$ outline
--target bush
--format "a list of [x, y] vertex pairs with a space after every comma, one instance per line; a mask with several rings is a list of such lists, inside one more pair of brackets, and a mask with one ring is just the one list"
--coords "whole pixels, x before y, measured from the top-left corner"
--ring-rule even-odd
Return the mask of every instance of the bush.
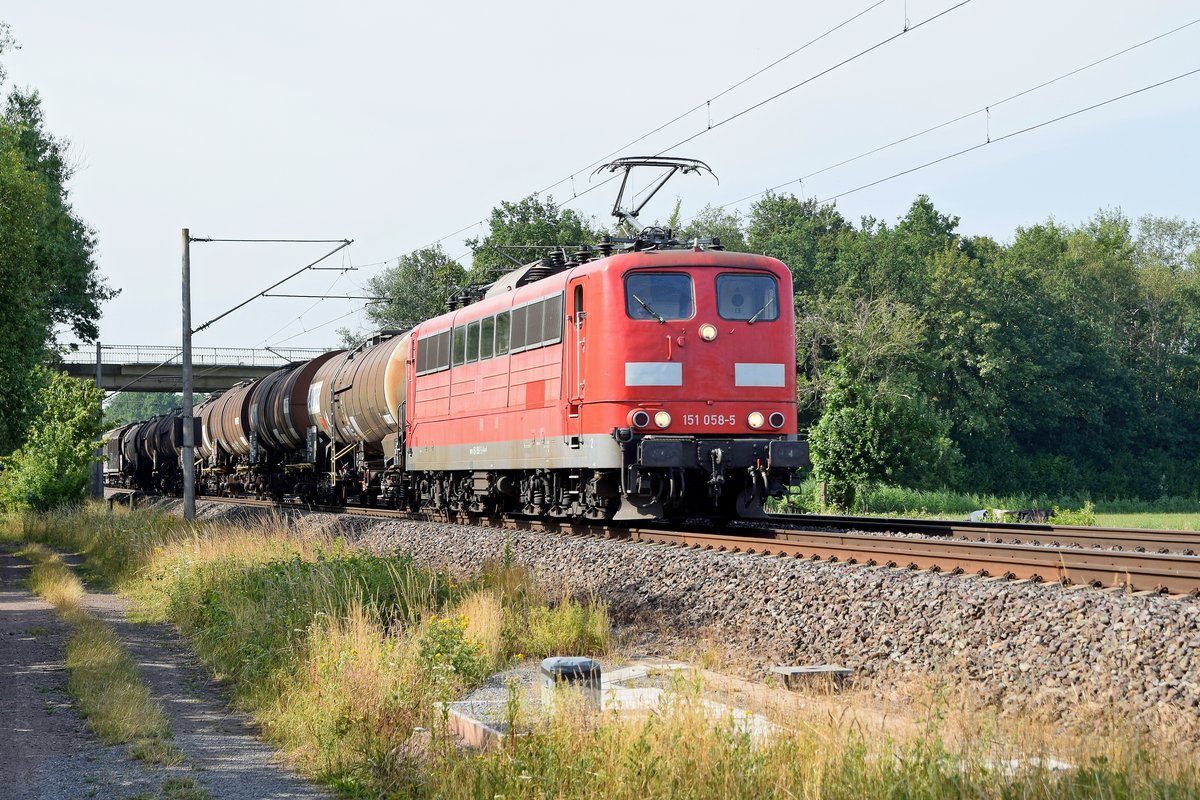
[[440, 674], [448, 678], [455, 675], [461, 682], [471, 685], [479, 684], [489, 675], [491, 666], [484, 648], [481, 644], [468, 638], [467, 634], [468, 620], [467, 616], [441, 617], [436, 615], [431, 618], [420, 643], [419, 651], [422, 664], [433, 674]]
[[1082, 508], [1076, 510], [1054, 507], [1050, 520], [1052, 524], [1061, 525], [1095, 526], [1097, 522], [1094, 504], [1089, 500]]
[[950, 476], [957, 464], [958, 453], [948, 436], [946, 423], [924, 402], [899, 395], [873, 395], [850, 386], [840, 386], [831, 393], [821, 417], [809, 434], [816, 477], [828, 481], [827, 502], [836, 508], [847, 509], [853, 507], [856, 489], [871, 482], [881, 481], [915, 485], [935, 485]]
[[21, 447], [8, 458], [0, 475], [0, 507], [12, 510], [43, 510], [79, 502], [83, 497], [101, 430], [101, 391], [91, 384], [72, 378], [65, 374], [42, 369], [43, 386], [35, 398], [40, 411]]

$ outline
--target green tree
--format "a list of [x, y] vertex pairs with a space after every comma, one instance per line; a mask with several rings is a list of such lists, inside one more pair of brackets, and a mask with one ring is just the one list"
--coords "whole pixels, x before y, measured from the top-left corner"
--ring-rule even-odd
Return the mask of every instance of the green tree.
[[[182, 406], [182, 394], [169, 392], [122, 392], [111, 399], [104, 407], [104, 428], [108, 430], [126, 423], [145, 420], [168, 413]], [[205, 398], [203, 394], [195, 393], [193, 403], [198, 406]]]
[[19, 442], [30, 414], [32, 393], [31, 371], [41, 360], [51, 325], [51, 315], [42, 302], [46, 294], [36, 279], [42, 270], [39, 261], [41, 222], [47, 214], [47, 198], [44, 185], [36, 173], [27, 168], [23, 156], [14, 144], [12, 127], [0, 118], [0, 267], [0, 362], [0, 405], [6, 412], [0, 416], [0, 454], [10, 452]]
[[884, 298], [873, 300], [853, 299], [839, 294], [797, 314], [797, 342], [800, 371], [798, 389], [802, 407], [819, 410], [839, 382], [872, 387], [878, 392], [913, 394], [918, 391], [918, 375], [928, 367], [922, 350], [926, 334], [924, 322], [916, 308]]
[[727, 212], [723, 209], [707, 206], [675, 231], [676, 238], [685, 241], [697, 239], [718, 239], [725, 250], [737, 252], [747, 252], [749, 248], [746, 239], [743, 219], [739, 212]]
[[815, 199], [799, 199], [792, 195], [777, 195], [769, 193], [752, 206], [746, 233], [747, 250], [781, 259], [792, 270], [794, 290], [801, 306], [815, 303], [814, 298], [831, 297], [845, 281], [839, 262], [840, 252], [856, 238], [853, 228], [831, 204], [819, 205]]
[[438, 244], [401, 257], [396, 262], [370, 279], [367, 284], [368, 292], [373, 296], [387, 298], [384, 302], [369, 304], [366, 311], [368, 319], [378, 328], [394, 328], [405, 329], [445, 311], [448, 298], [467, 283], [467, 272], [462, 266], [448, 257]]
[[1165, 267], [1174, 273], [1196, 266], [1195, 256], [1200, 255], [1200, 224], [1180, 218], [1164, 218], [1147, 215], [1139, 218], [1134, 246], [1137, 259], [1140, 264], [1156, 264]]
[[535, 194], [514, 203], [505, 201], [492, 210], [487, 236], [466, 240], [474, 252], [470, 281], [477, 284], [490, 283], [519, 264], [529, 263], [545, 255], [547, 246], [562, 246], [569, 252], [584, 244], [593, 245], [599, 237], [590, 220], [582, 218], [573, 209], [563, 209], [555, 204], [552, 197], [540, 198]]
[[[34, 408], [31, 400], [36, 387], [35, 368], [45, 360], [56, 327], [66, 327], [83, 339], [95, 339], [101, 303], [116, 294], [101, 280], [94, 261], [95, 233], [76, 215], [71, 205], [67, 185], [73, 171], [66, 158], [67, 143], [48, 134], [37, 92], [11, 91], [0, 120], [0, 316], [0, 406], [6, 410], [0, 417], [0, 454], [11, 452], [21, 440]], [[14, 46], [6, 24], [0, 27], [0, 54]]]
[[0, 473], [0, 505], [9, 510], [43, 510], [80, 501], [83, 497], [101, 430], [101, 391], [88, 381], [80, 381], [60, 372], [40, 369], [36, 375], [41, 387], [35, 398], [39, 411], [22, 446], [4, 461], [4, 469]]
[[827, 483], [827, 502], [843, 510], [852, 508], [858, 487], [871, 482], [882, 482], [917, 487], [936, 486], [948, 478], [956, 459], [956, 451], [949, 437], [946, 423], [920, 398], [897, 393], [876, 393], [871, 386], [855, 386], [839, 367], [837, 379], [819, 420], [810, 432], [810, 443], [816, 477]]

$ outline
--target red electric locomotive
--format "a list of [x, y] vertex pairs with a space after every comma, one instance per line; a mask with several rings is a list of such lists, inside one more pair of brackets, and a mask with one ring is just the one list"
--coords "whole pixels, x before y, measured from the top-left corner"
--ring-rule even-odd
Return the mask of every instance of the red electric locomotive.
[[760, 513], [763, 499], [783, 494], [795, 469], [807, 463], [807, 445], [796, 438], [795, 353], [790, 274], [782, 263], [772, 258], [695, 247], [677, 248], [660, 241], [652, 250], [607, 255], [592, 261], [586, 250], [568, 264], [563, 255], [514, 271], [493, 285], [479, 302], [419, 325], [411, 333], [405, 432], [400, 443], [403, 472], [422, 476], [415, 489], [422, 505], [480, 512], [500, 507], [549, 516], [624, 519], [710, 513], [750, 516]]

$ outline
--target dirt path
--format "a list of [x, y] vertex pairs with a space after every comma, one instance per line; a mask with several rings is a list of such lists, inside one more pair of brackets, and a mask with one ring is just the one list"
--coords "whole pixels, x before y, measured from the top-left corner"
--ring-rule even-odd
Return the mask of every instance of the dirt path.
[[28, 563], [7, 553], [0, 553], [0, 798], [15, 800], [69, 800], [75, 798], [122, 798], [143, 794], [155, 798], [164, 781], [181, 770], [149, 767], [127, 759], [123, 747], [107, 747], [98, 742], [72, 708], [66, 690], [65, 648], [70, 631], [49, 604], [24, 589], [20, 582], [28, 575]]
[[[128, 758], [124, 746], [107, 747], [98, 742], [71, 707], [66, 691], [65, 650], [70, 628], [59, 620], [52, 607], [20, 586], [30, 567], [23, 560], [6, 553], [0, 555], [0, 800], [53, 800], [79, 798], [192, 797], [171, 792], [171, 783], [193, 784], [218, 799], [325, 798], [330, 795], [279, 764], [275, 751], [257, 738], [250, 718], [229, 708], [221, 691], [208, 680], [204, 669], [172, 630], [165, 626], [129, 623], [126, 601], [112, 594], [88, 592], [82, 605], [114, 628], [170, 720], [174, 744], [184, 752], [188, 763], [178, 767], [154, 767]], [[77, 567], [78, 559], [67, 556], [65, 560]]]
[[229, 707], [221, 690], [209, 680], [203, 667], [173, 630], [163, 625], [131, 623], [127, 618], [127, 601], [115, 595], [88, 592], [83, 605], [115, 629], [150, 687], [152, 695], [162, 704], [174, 735], [173, 743], [181, 749], [198, 772], [196, 776], [200, 784], [216, 798], [323, 798], [330, 796], [278, 763], [278, 755], [271, 746], [256, 738], [256, 729], [248, 716]]

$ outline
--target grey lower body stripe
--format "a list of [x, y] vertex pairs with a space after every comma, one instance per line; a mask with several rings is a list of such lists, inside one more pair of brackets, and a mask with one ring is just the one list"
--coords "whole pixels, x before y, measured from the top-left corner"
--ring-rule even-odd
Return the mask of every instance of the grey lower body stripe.
[[619, 468], [621, 464], [621, 448], [610, 434], [592, 434], [579, 437], [579, 447], [572, 447], [570, 441], [563, 437], [456, 445], [416, 446], [410, 448], [407, 463], [409, 469], [420, 471], [451, 470], [489, 470], [584, 467], [606, 469]]

